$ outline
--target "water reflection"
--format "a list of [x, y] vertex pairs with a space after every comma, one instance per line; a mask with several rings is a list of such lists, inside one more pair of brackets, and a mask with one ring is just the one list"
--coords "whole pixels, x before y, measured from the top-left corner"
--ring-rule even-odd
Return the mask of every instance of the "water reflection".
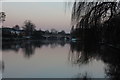
[[76, 42], [78, 43], [71, 43], [70, 46], [70, 50], [71, 50], [69, 54], [70, 58], [69, 57], [70, 61], [74, 64], [86, 64], [93, 60], [94, 59], [99, 60], [100, 58], [100, 53], [99, 55], [100, 51], [100, 46], [95, 44], [89, 44], [91, 43], [84, 44], [80, 42]]
[[64, 47], [65, 43], [66, 44], [70, 42], [62, 41], [57, 41], [59, 40], [51, 41], [46, 40], [44, 41], [31, 41], [27, 40], [29, 41], [23, 41], [17, 42], [19, 41], [15, 42], [16, 41], [12, 42], [3, 42], [2, 45], [2, 51], [7, 51], [11, 50], [16, 52], [17, 53], [21, 48], [23, 52], [25, 57], [28, 58], [29, 58], [35, 53], [35, 49], [38, 48], [42, 48], [42, 46], [49, 46], [53, 49], [58, 46], [61, 45], [59, 46]]
[[[109, 78], [111, 80], [120, 80], [120, 75], [119, 77], [120, 73], [120, 50], [109, 46], [104, 44], [100, 44], [88, 43], [84, 43], [84, 44], [80, 42], [76, 42], [78, 43], [71, 43], [70, 46], [70, 50], [71, 50], [69, 54], [69, 59], [72, 63], [72, 64], [76, 65], [76, 64], [80, 66], [81, 65], [90, 63], [93, 60], [101, 60], [107, 65], [105, 69], [106, 77], [107, 78]], [[86, 73], [85, 72], [84, 76], [87, 77]], [[90, 78], [89, 76], [88, 78]]]
[[3, 61], [0, 61], [0, 79], [2, 79], [2, 74], [4, 70], [4, 68], [5, 66]]
[[[50, 47], [51, 50], [55, 50], [53, 49], [59, 46], [64, 47], [65, 47], [66, 44], [68, 44], [70, 48], [68, 52], [70, 53], [66, 56], [68, 56], [68, 61], [73, 64], [71, 65], [79, 66], [81, 69], [81, 66], [86, 65], [88, 66], [88, 67], [83, 66], [85, 67], [85, 69], [89, 68], [89, 67], [88, 64], [91, 64], [93, 66], [97, 66], [99, 70], [99, 66], [103, 66], [102, 65], [98, 63], [104, 63], [106, 65], [104, 69], [105, 75], [106, 75], [105, 78], [109, 78], [111, 80], [120, 80], [120, 56], [119, 54], [120, 50], [109, 46], [104, 44], [85, 43], [84, 44], [81, 42], [75, 42], [57, 41], [49, 41], [45, 40], [47, 41], [32, 41], [8, 42], [3, 42], [2, 47], [2, 51], [11, 51], [11, 50], [15, 52], [16, 53], [20, 51], [20, 49], [23, 53], [25, 58], [32, 58], [32, 55], [36, 54], [36, 49], [38, 49], [40, 50], [43, 46], [48, 47]], [[63, 55], [59, 52], [58, 52], [59, 54], [49, 54], [39, 55], [41, 56], [40, 61], [42, 61], [42, 56], [44, 56], [43, 61], [48, 59], [45, 59], [45, 56], [50, 57], [54, 56], [55, 55], [54, 60], [51, 58], [47, 60], [51, 62], [51, 65], [49, 64], [45, 64], [47, 65], [45, 67], [50, 65], [50, 66], [55, 66], [54, 61], [58, 61], [56, 64], [65, 63], [65, 62], [62, 62], [62, 59], [65, 61], [64, 58], [66, 58], [67, 57], [63, 57], [65, 55]], [[80, 72], [76, 74], [75, 77], [80, 78], [84, 78], [82, 79], [87, 80], [87, 78], [89, 78], [88, 80], [94, 76], [91, 76], [88, 71], [84, 72], [83, 72], [85, 70], [81, 71], [77, 71], [75, 72]], [[61, 70], [66, 71], [63, 69], [73, 69], [68, 67], [70, 66], [67, 66], [67, 67], [63, 64], [62, 66], [63, 68], [59, 71], [58, 72], [58, 73], [61, 72], [62, 74], [62, 71]], [[59, 70], [60, 69], [56, 67], [56, 71]], [[39, 65], [42, 66], [42, 63]], [[53, 65], [52, 64], [52, 60], [53, 61]], [[61, 58], [60, 55], [62, 55], [62, 56]], [[60, 64], [58, 67], [61, 66]], [[40, 68], [39, 66], [38, 71]], [[92, 63], [93, 63], [95, 64], [93, 65]], [[41, 71], [43, 69], [42, 67]], [[60, 49], [62, 48], [57, 48]], [[29, 64], [24, 64], [27, 65]], [[66, 47], [65, 49], [67, 49]], [[29, 67], [31, 67], [30, 65]], [[37, 65], [38, 67], [38, 64]], [[71, 72], [72, 74], [72, 71]]]

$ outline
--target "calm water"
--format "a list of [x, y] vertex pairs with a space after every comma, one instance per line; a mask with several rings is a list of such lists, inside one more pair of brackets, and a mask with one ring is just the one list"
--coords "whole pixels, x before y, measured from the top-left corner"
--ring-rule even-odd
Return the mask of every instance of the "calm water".
[[72, 43], [60, 41], [24, 41], [22, 42], [11, 42], [3, 43], [2, 47], [3, 61], [3, 74], [3, 78], [81, 78], [85, 77], [92, 78], [116, 78], [120, 75], [120, 66], [119, 68], [120, 61], [118, 53], [119, 53], [119, 50], [111, 48], [111, 47], [103, 45], [89, 44], [76, 43]]

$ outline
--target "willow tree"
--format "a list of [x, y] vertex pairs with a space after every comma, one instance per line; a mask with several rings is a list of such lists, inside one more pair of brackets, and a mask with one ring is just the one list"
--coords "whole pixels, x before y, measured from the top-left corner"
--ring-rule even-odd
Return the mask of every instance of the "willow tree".
[[87, 28], [91, 27], [87, 25], [97, 25], [102, 23], [108, 20], [116, 15], [120, 12], [120, 3], [118, 2], [74, 2], [73, 8], [72, 11], [72, 23], [79, 24], [79, 23], [81, 24], [75, 27], [84, 27], [86, 28], [89, 27]]
[[[93, 29], [93, 33], [95, 34], [97, 33], [97, 31], [101, 30], [102, 26], [103, 27], [102, 25], [106, 22], [110, 20], [120, 13], [120, 2], [115, 2], [116, 0], [112, 2], [99, 2], [101, 1], [97, 2], [98, 1], [94, 2], [74, 2], [72, 12], [72, 16], [71, 18], [72, 22], [72, 26], [74, 26], [74, 29], [72, 29], [73, 31], [77, 29], [80, 29], [76, 31], [78, 31], [79, 34], [81, 30], [81, 28], [83, 33], [85, 29]], [[94, 33], [95, 31], [96, 33]], [[84, 33], [83, 34], [84, 36]]]

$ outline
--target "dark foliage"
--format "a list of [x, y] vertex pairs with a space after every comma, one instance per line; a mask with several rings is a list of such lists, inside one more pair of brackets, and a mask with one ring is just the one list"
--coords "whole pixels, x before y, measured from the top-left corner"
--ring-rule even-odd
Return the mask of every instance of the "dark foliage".
[[101, 42], [105, 42], [119, 46], [119, 45], [116, 44], [120, 44], [120, 25], [119, 27], [120, 23], [120, 2], [75, 2], [73, 6], [72, 17], [72, 22], [73, 26], [71, 30], [71, 34], [73, 38], [74, 37], [78, 39], [87, 42], [85, 41], [97, 42], [97, 43]]

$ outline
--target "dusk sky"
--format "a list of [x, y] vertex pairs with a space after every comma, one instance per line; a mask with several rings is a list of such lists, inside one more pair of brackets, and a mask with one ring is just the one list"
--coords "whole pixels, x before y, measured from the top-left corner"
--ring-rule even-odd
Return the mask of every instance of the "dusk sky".
[[67, 8], [66, 10], [65, 3], [66, 2], [3, 2], [2, 7], [3, 10], [6, 14], [6, 21], [4, 22], [4, 26], [11, 27], [15, 26], [16, 24], [22, 27], [25, 20], [30, 20], [35, 24], [37, 29], [42, 28], [40, 29], [45, 30], [49, 29], [49, 30], [53, 28], [59, 31], [64, 30], [67, 32], [69, 32], [71, 27], [70, 25], [71, 21], [71, 9]]

